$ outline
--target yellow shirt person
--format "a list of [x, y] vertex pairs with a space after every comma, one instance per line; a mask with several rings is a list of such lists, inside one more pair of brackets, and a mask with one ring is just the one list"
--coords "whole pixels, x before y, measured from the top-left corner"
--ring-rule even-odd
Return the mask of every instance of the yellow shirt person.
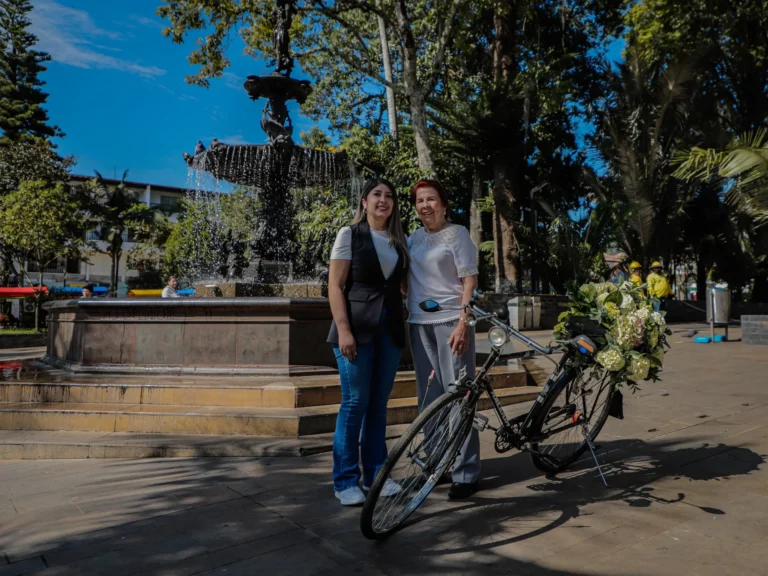
[[642, 266], [638, 261], [633, 261], [630, 266], [631, 276], [630, 274], [629, 280], [635, 287], [639, 287], [643, 285], [642, 272]]
[[665, 299], [674, 294], [673, 293], [667, 280], [661, 272], [662, 268], [660, 262], [654, 262], [651, 266], [652, 272], [647, 276], [648, 291], [649, 297], [660, 299]]

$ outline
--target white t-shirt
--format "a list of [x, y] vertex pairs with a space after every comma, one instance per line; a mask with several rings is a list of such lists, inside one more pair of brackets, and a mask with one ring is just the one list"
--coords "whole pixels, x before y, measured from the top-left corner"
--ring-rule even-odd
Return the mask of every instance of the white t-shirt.
[[164, 286], [161, 296], [163, 298], [179, 298], [180, 296], [177, 291], [177, 290], [170, 286], [166, 286], [165, 288]]
[[[409, 275], [407, 306], [409, 311], [408, 323], [421, 324], [434, 324], [448, 322], [459, 318], [462, 308], [462, 297], [463, 287], [461, 278], [478, 274], [476, 247], [472, 241], [467, 229], [459, 225], [449, 223], [447, 227], [433, 234], [428, 233], [424, 228], [419, 228], [409, 239], [408, 243], [411, 260]], [[440, 306], [442, 311], [429, 313], [421, 310], [418, 305], [425, 300], [435, 300]]]
[[[394, 246], [389, 244], [389, 235], [388, 231], [379, 231], [370, 229], [373, 242], [385, 280], [390, 277], [394, 271], [398, 261], [398, 253]], [[338, 233], [331, 254], [331, 260], [352, 260], [352, 232], [350, 227], [342, 227]]]

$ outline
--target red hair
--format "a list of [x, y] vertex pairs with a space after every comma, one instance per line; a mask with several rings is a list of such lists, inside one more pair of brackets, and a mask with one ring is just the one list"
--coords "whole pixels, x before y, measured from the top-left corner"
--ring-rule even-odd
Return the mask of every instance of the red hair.
[[443, 185], [438, 180], [422, 179], [413, 186], [411, 193], [411, 198], [413, 203], [416, 204], [416, 195], [417, 191], [423, 188], [432, 188], [437, 191], [439, 197], [443, 205], [446, 207], [447, 213], [450, 213], [450, 206], [447, 193]]

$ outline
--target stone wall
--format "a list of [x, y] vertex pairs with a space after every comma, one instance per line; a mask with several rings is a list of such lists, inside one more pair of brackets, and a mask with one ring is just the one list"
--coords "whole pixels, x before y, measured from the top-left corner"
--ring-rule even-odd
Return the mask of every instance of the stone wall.
[[761, 345], [768, 346], [768, 315], [743, 315], [741, 319], [743, 343], [749, 345]]

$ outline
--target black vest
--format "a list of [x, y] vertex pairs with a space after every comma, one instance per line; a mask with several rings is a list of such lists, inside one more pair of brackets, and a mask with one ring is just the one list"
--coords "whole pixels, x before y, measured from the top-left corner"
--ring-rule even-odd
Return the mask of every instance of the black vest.
[[[405, 347], [405, 331], [401, 290], [401, 284], [408, 273], [404, 265], [406, 260], [401, 248], [397, 245], [398, 262], [389, 279], [385, 280], [367, 221], [363, 221], [351, 226], [352, 236], [351, 246], [352, 252], [350, 267], [344, 291], [348, 317], [353, 336], [358, 344], [364, 344], [371, 341], [376, 331], [384, 306], [387, 311], [387, 323], [394, 344], [401, 349]], [[338, 345], [338, 334], [335, 320], [331, 326], [327, 342]]]

